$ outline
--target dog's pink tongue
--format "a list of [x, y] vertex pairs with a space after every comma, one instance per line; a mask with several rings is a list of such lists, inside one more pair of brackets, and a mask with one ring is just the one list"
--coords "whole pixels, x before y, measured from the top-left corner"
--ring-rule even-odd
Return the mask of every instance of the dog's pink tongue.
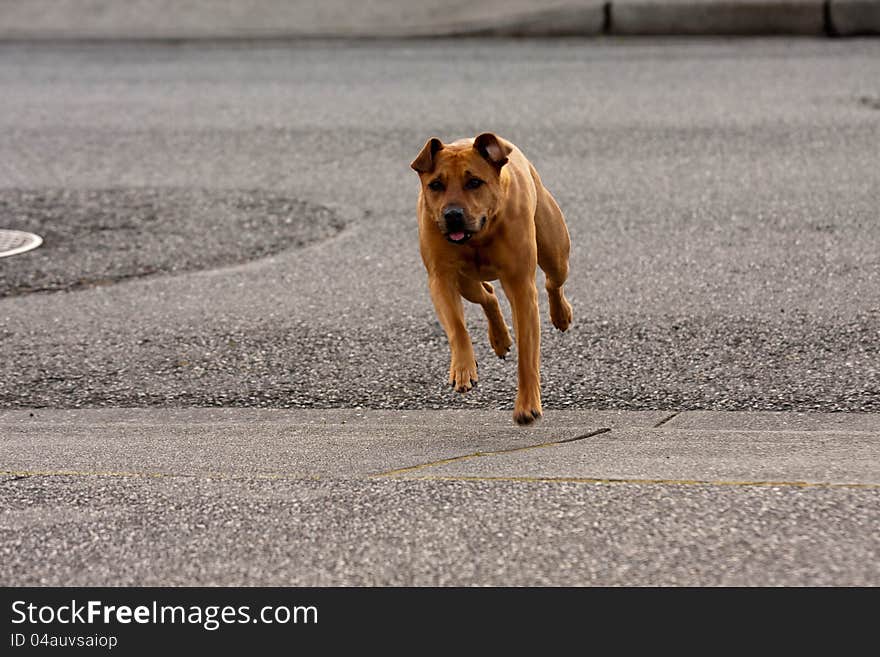
[[461, 231], [457, 231], [459, 232], [453, 232], [449, 234], [449, 238], [454, 241], [458, 241], [462, 240], [465, 236], [465, 233]]

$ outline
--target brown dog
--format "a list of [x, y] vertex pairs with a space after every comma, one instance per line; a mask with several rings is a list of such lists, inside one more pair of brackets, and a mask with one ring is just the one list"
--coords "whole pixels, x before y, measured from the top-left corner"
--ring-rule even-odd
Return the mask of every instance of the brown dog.
[[451, 352], [449, 383], [459, 392], [467, 392], [477, 381], [477, 369], [472, 344], [465, 325], [461, 297], [481, 305], [487, 317], [489, 339], [495, 353], [503, 359], [513, 344], [490, 281], [499, 279], [511, 305], [518, 346], [518, 388], [513, 419], [519, 424], [528, 424], [541, 417], [540, 380], [540, 327], [536, 281], [536, 265], [544, 271], [552, 325], [565, 332], [572, 319], [572, 309], [561, 288], [567, 279], [570, 239], [563, 215], [553, 196], [547, 191], [534, 167], [516, 146], [490, 132], [471, 138], [444, 144], [437, 138], [430, 139], [410, 166], [419, 173], [422, 187], [418, 203], [420, 250], [428, 275], [429, 290], [439, 319], [447, 335]]

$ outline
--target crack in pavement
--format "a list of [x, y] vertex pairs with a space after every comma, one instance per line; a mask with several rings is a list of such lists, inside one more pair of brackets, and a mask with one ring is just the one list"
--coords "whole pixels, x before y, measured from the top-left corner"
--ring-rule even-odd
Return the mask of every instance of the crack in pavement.
[[549, 447], [574, 442], [610, 432], [612, 428], [602, 428], [571, 438], [514, 448], [461, 455], [439, 460], [391, 470], [371, 475], [372, 478], [390, 477], [427, 468], [483, 457], [499, 455]]
[[662, 426], [676, 417], [681, 413], [679, 412], [675, 412], [665, 417], [652, 426], [652, 428], [658, 428]]
[[30, 477], [30, 474], [18, 473], [0, 472], [0, 476], [8, 476], [11, 478], [0, 481], [0, 485], [10, 484]]

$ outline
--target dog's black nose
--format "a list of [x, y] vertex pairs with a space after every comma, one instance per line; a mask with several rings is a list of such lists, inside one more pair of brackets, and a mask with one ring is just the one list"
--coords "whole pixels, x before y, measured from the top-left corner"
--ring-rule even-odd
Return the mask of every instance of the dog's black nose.
[[449, 206], [443, 210], [443, 216], [447, 231], [456, 231], [464, 229], [465, 219], [465, 214], [463, 208], [456, 206]]
[[463, 208], [456, 206], [451, 206], [443, 209], [443, 217], [446, 222], [464, 222], [464, 212]]

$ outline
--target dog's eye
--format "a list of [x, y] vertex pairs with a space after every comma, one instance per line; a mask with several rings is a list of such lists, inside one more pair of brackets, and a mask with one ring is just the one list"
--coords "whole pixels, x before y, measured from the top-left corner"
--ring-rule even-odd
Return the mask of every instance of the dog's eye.
[[477, 178], [470, 178], [465, 184], [465, 189], [473, 190], [478, 188], [485, 182]]
[[443, 183], [439, 180], [434, 180], [427, 186], [433, 191], [443, 191], [444, 187]]

